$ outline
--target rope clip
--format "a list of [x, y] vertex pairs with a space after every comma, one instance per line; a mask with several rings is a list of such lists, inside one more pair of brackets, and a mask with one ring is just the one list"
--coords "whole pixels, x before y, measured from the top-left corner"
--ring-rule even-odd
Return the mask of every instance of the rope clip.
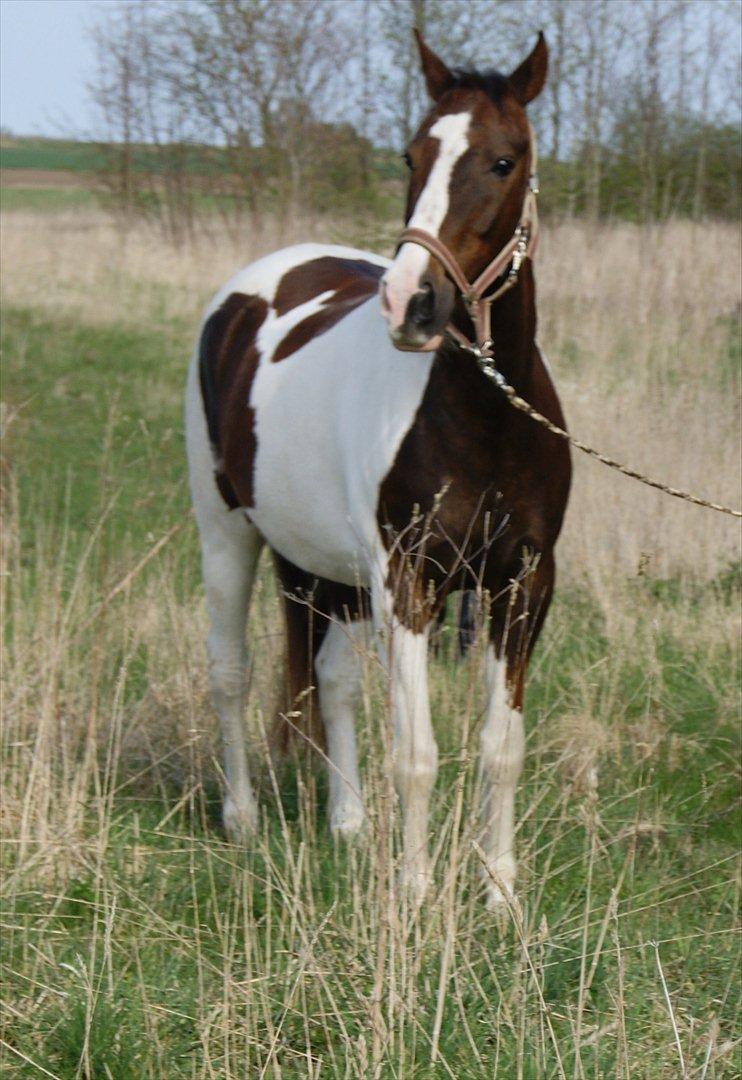
[[476, 358], [481, 369], [487, 374], [491, 374], [495, 369], [495, 363], [494, 356], [492, 351], [494, 343], [492, 339], [487, 339], [486, 341], [471, 348], [471, 351]]

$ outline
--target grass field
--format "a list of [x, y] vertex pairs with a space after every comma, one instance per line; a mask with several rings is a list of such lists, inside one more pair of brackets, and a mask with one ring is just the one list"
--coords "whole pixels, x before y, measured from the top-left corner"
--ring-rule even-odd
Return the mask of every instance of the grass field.
[[69, 139], [44, 138], [31, 136], [14, 137], [5, 135], [0, 142], [0, 160], [4, 169], [64, 170], [83, 173], [93, 170], [102, 164], [103, 158], [99, 144]]
[[[383, 687], [370, 655], [358, 723], [370, 824], [366, 838], [350, 848], [334, 847], [325, 828], [322, 768], [299, 760], [274, 773], [263, 742], [279, 670], [280, 630], [273, 582], [266, 566], [251, 613], [252, 685], [247, 717], [263, 814], [260, 836], [247, 853], [227, 844], [218, 827], [220, 780], [218, 738], [206, 694], [205, 623], [194, 528], [189, 519], [182, 445], [181, 386], [201, 307], [230, 270], [290, 238], [274, 223], [238, 244], [213, 230], [188, 249], [171, 249], [143, 230], [125, 234], [91, 208], [40, 213], [20, 207], [3, 215], [3, 488], [2, 951], [2, 1066], [6, 1075], [71, 1078], [216, 1077], [737, 1077], [742, 1071], [739, 1013], [739, 528], [726, 518], [670, 500], [581, 460], [560, 555], [559, 594], [535, 658], [527, 699], [528, 758], [518, 802], [521, 916], [492, 917], [480, 902], [474, 814], [482, 655], [454, 662], [451, 629], [432, 668], [433, 707], [442, 758], [432, 813], [437, 886], [417, 917], [395, 894], [397, 810], [388, 784]], [[574, 432], [672, 483], [739, 505], [739, 253], [734, 228], [673, 223], [647, 233], [627, 225], [595, 231], [569, 223], [546, 226], [539, 266], [541, 332]], [[302, 236], [357, 240], [369, 229], [307, 220]]]

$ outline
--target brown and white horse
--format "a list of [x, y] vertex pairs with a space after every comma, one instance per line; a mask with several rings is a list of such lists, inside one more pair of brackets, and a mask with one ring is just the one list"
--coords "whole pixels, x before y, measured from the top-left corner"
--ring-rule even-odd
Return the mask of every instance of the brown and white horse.
[[[333, 833], [351, 836], [365, 822], [353, 727], [360, 679], [358, 642], [371, 630], [390, 681], [395, 782], [403, 812], [402, 879], [420, 896], [429, 882], [427, 816], [438, 761], [426, 683], [428, 632], [448, 592], [462, 586], [462, 574], [492, 598], [486, 664], [488, 702], [481, 732], [481, 762], [485, 783], [481, 841], [497, 878], [510, 893], [515, 879], [514, 798], [524, 754], [522, 711], [525, 667], [547, 611], [554, 583], [554, 550], [570, 486], [570, 461], [566, 445], [513, 409], [483, 372], [475, 354], [445, 332], [450, 323], [467, 339], [475, 337], [465, 302], [438, 257], [416, 242], [403, 242], [392, 262], [366, 251], [310, 243], [279, 251], [238, 272], [215, 297], [207, 311], [189, 375], [185, 415], [192, 494], [201, 540], [210, 629], [211, 692], [223, 734], [227, 790], [222, 816], [230, 836], [244, 838], [256, 825], [257, 809], [248, 771], [243, 728], [246, 616], [261, 547], [271, 548], [284, 594], [291, 700], [306, 701], [309, 686], [317, 689], [329, 764], [329, 821]], [[470, 282], [514, 236], [528, 192], [532, 150], [525, 106], [542, 90], [548, 53], [541, 36], [531, 55], [510, 75], [452, 72], [418, 37], [423, 72], [433, 103], [405, 155], [411, 172], [405, 222], [444, 244]], [[558, 425], [565, 424], [551, 379], [535, 342], [536, 317], [532, 265], [526, 259], [516, 284], [493, 307], [491, 334], [498, 368], [523, 397]], [[489, 885], [489, 903], [503, 900], [501, 890]]]

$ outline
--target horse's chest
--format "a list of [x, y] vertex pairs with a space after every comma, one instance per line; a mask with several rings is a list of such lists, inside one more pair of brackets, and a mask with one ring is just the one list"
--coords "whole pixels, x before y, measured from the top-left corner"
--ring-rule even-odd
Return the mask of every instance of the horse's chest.
[[[402, 440], [411, 427], [427, 383], [431, 357], [401, 355], [389, 347], [381, 320], [368, 318], [368, 305], [347, 317], [337, 328], [319, 337], [293, 355], [281, 361], [261, 360], [250, 395], [255, 427], [254, 503], [249, 514], [271, 545], [286, 558], [308, 572], [348, 584], [368, 584], [369, 566], [378, 550], [378, 508], [380, 487], [392, 468]], [[264, 347], [262, 356], [269, 357], [273, 351]]]

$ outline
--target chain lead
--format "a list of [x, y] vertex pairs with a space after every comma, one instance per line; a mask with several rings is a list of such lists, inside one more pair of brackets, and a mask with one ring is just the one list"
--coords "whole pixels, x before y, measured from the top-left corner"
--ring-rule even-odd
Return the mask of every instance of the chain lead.
[[522, 412], [554, 434], [588, 455], [628, 477], [638, 480], [648, 486], [672, 496], [702, 507], [709, 508], [736, 518], [742, 518], [742, 511], [701, 498], [683, 490], [674, 488], [639, 472], [605, 455], [574, 437], [541, 414], [522, 398], [517, 393], [497, 368], [491, 351], [492, 343], [490, 339], [483, 347], [461, 346], [476, 357], [479, 368], [488, 379], [496, 384], [513, 407]]

